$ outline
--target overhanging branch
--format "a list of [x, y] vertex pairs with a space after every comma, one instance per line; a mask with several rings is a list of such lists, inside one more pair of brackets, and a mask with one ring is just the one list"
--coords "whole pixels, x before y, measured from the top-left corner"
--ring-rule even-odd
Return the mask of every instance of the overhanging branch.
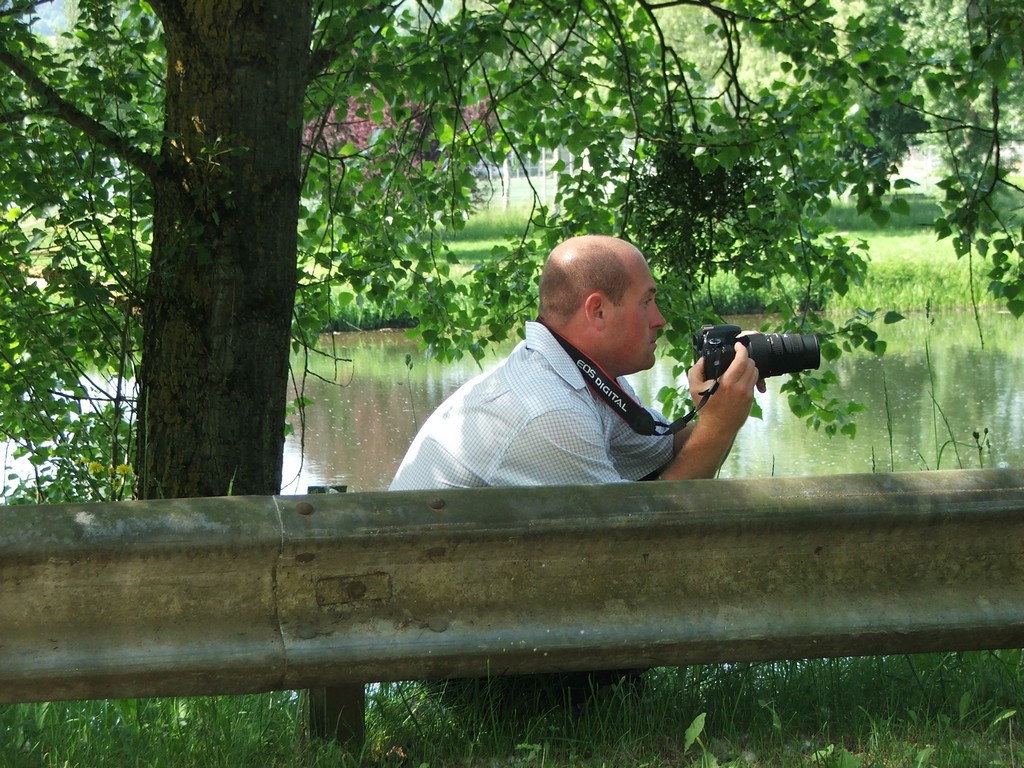
[[[41, 102], [41, 108], [32, 114], [44, 113], [54, 116], [79, 130], [149, 177], [155, 177], [158, 165], [157, 158], [128, 141], [122, 136], [66, 100], [62, 95], [39, 76], [28, 63], [4, 49], [0, 49], [0, 63], [8, 68]], [[0, 115], [0, 123], [12, 122], [16, 119], [28, 116], [29, 112]]]

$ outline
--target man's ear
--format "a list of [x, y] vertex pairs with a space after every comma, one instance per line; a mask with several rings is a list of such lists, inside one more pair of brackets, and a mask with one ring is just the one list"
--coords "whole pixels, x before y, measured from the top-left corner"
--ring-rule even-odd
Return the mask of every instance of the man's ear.
[[606, 322], [607, 316], [607, 301], [601, 292], [595, 291], [587, 296], [583, 305], [585, 315], [588, 323], [595, 324], [600, 327]]

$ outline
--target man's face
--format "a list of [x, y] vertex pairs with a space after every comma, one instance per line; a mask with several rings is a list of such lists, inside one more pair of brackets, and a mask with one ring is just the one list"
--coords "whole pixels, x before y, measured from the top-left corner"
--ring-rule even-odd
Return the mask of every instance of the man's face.
[[621, 304], [612, 307], [609, 316], [606, 356], [606, 370], [614, 376], [626, 375], [652, 367], [655, 362], [656, 340], [666, 322], [656, 303], [657, 288], [646, 261], [638, 254], [628, 264], [631, 280]]

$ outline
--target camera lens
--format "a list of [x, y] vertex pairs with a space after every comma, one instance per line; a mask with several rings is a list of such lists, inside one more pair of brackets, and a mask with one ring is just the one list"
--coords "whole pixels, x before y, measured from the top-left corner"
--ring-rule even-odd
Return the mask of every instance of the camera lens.
[[740, 339], [747, 341], [750, 356], [754, 361], [762, 378], [806, 370], [820, 368], [820, 350], [817, 336], [797, 334], [751, 334]]

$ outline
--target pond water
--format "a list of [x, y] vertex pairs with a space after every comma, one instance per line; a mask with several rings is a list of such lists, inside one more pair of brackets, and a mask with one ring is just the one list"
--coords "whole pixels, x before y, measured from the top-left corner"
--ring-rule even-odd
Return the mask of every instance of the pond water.
[[[1020, 387], [1024, 365], [1023, 325], [1007, 313], [984, 312], [979, 329], [971, 312], [913, 316], [897, 324], [878, 327], [889, 345], [883, 359], [862, 351], [847, 355], [831, 366], [840, 382], [833, 395], [841, 401], [855, 400], [868, 408], [856, 417], [857, 438], [831, 437], [810, 429], [790, 411], [780, 387], [786, 377], [768, 379], [768, 391], [758, 396], [762, 418], [748, 420], [721, 472], [722, 477], [818, 475], [858, 472], [967, 468], [1024, 467], [1024, 394]], [[348, 360], [336, 363], [325, 357], [293, 361], [297, 378], [304, 367], [309, 370], [301, 384], [304, 395], [313, 401], [303, 413], [290, 416], [293, 431], [286, 443], [283, 493], [303, 493], [309, 485], [346, 485], [353, 491], [385, 490], [420, 423], [447, 395], [482, 368], [472, 361], [444, 364], [428, 359], [402, 331], [384, 331], [326, 336], [320, 349]], [[672, 360], [660, 358], [654, 369], [629, 377], [643, 400], [651, 404], [662, 386], [674, 384]], [[493, 366], [508, 351], [508, 346], [495, 350], [482, 367]]]

